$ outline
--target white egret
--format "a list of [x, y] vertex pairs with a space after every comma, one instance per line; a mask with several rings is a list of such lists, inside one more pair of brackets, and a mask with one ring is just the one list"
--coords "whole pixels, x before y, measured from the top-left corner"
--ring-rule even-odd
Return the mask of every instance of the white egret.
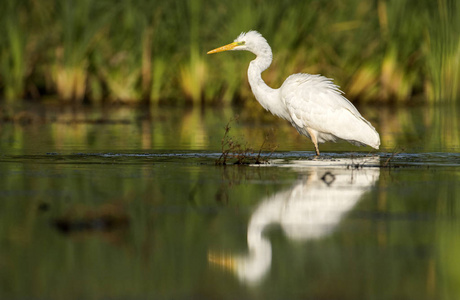
[[288, 121], [296, 128], [299, 133], [311, 139], [315, 147], [316, 155], [320, 155], [318, 144], [339, 139], [345, 140], [357, 146], [368, 145], [376, 149], [380, 146], [379, 134], [371, 124], [365, 119], [361, 115], [352, 103], [342, 96], [343, 92], [328, 78], [322, 76], [302, 73], [290, 75], [279, 89], [272, 89], [262, 80], [261, 73], [269, 67], [272, 61], [272, 50], [264, 37], [257, 30], [241, 34], [230, 44], [211, 50], [208, 54], [232, 50], [246, 50], [255, 54], [256, 58], [250, 62], [248, 70], [248, 79], [253, 93], [260, 104], [271, 113]]

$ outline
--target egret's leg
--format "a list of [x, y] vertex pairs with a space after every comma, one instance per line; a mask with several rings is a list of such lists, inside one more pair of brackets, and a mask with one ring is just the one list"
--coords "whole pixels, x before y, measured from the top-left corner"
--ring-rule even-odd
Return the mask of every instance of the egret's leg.
[[318, 156], [320, 156], [320, 154], [317, 142], [316, 143], [316, 138], [314, 142], [316, 154]]
[[307, 132], [309, 133], [311, 139], [314, 144], [317, 157], [318, 156], [320, 156], [320, 154], [319, 150], [316, 136], [314, 132], [314, 131], [309, 128], [307, 128]]

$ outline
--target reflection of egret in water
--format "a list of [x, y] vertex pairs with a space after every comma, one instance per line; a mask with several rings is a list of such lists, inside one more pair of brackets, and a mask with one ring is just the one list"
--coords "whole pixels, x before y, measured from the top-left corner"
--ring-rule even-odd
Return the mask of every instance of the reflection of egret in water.
[[293, 167], [298, 172], [303, 175], [294, 185], [287, 190], [279, 192], [261, 201], [261, 203], [251, 215], [247, 231], [247, 239], [249, 251], [249, 255], [237, 256], [232, 254], [224, 255], [210, 252], [208, 258], [211, 263], [221, 265], [234, 271], [241, 280], [248, 283], [258, 283], [270, 269], [272, 257], [272, 251], [270, 241], [263, 234], [264, 229], [273, 224], [279, 224], [286, 235], [292, 240], [303, 241], [324, 237], [337, 227], [343, 216], [353, 208], [363, 194], [370, 189], [379, 178], [379, 168], [375, 167], [380, 162], [378, 157], [367, 157], [359, 159], [341, 159], [333, 161], [299, 161], [279, 166]]

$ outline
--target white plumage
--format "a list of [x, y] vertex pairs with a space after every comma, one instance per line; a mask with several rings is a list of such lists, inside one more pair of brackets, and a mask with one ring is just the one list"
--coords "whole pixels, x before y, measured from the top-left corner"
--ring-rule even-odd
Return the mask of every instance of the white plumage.
[[346, 99], [339, 87], [332, 83], [331, 79], [318, 75], [300, 73], [289, 76], [279, 89], [273, 89], [266, 85], [260, 74], [269, 67], [272, 61], [272, 50], [264, 37], [256, 31], [249, 31], [238, 36], [234, 42], [208, 52], [208, 54], [231, 50], [245, 50], [253, 53], [258, 57], [251, 61], [248, 70], [248, 79], [253, 93], [260, 104], [271, 113], [288, 121], [296, 128], [298, 132], [310, 138], [315, 146], [316, 154], [319, 155], [318, 143], [330, 141], [334, 142], [338, 139], [345, 140], [357, 146], [368, 145], [376, 149], [381, 145], [379, 135], [373, 126], [365, 119], [361, 115], [351, 102]]

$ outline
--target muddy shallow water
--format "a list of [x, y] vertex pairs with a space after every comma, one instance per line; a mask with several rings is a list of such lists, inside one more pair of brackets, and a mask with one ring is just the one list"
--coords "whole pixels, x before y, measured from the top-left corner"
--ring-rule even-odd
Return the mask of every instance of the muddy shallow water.
[[[237, 110], [199, 110], [115, 108], [110, 110], [55, 108], [41, 109], [20, 107], [6, 112], [0, 126], [0, 299], [292, 299], [457, 299], [460, 295], [460, 155], [458, 108], [417, 108], [403, 109], [361, 108], [382, 135], [382, 146], [379, 152], [342, 143], [321, 145], [322, 157], [315, 158], [312, 144], [283, 122], [254, 120]], [[266, 139], [267, 151], [261, 152], [266, 164], [217, 166], [225, 124], [238, 112], [242, 116], [232, 124], [230, 135], [243, 144], [248, 144], [257, 151]]]

